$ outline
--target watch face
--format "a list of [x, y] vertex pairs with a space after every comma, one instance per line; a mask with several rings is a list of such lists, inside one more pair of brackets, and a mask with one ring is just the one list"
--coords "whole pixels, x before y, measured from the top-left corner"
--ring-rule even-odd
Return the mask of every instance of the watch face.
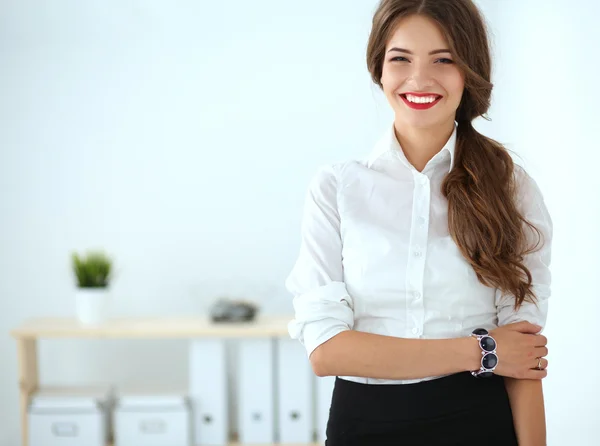
[[483, 367], [488, 370], [492, 369], [497, 366], [498, 361], [498, 357], [493, 353], [488, 353], [483, 357], [481, 362]]
[[477, 328], [479, 329], [475, 329], [472, 333], [476, 335], [487, 335], [489, 334], [487, 330], [482, 328]]
[[491, 352], [495, 350], [496, 346], [496, 342], [495, 341], [492, 337], [486, 336], [482, 338], [481, 337], [480, 344], [481, 348], [485, 351], [487, 352]]

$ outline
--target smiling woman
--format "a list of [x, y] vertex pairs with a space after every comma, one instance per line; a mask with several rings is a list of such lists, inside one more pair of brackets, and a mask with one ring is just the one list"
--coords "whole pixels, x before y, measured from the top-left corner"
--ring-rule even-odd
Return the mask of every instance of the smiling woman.
[[381, 88], [394, 113], [394, 122], [366, 158], [320, 168], [309, 187], [303, 218], [301, 253], [285, 284], [294, 297], [295, 319], [289, 323], [290, 336], [303, 342], [317, 376], [336, 376], [325, 445], [465, 445], [480, 444], [504, 446], [545, 444], [545, 423], [541, 381], [546, 375], [547, 339], [539, 333], [545, 324], [550, 293], [550, 257], [552, 222], [537, 184], [524, 170], [516, 166], [504, 146], [476, 131], [471, 121], [486, 114], [491, 100], [491, 59], [484, 19], [472, 0], [382, 0], [375, 13], [367, 51], [367, 65], [373, 81]]

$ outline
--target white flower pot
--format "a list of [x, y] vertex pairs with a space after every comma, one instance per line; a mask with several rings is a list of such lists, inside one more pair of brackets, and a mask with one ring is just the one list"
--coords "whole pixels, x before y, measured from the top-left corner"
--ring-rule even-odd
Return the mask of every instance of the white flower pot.
[[90, 325], [98, 325], [107, 321], [109, 314], [109, 288], [77, 288], [76, 293], [76, 312], [78, 320], [83, 324]]

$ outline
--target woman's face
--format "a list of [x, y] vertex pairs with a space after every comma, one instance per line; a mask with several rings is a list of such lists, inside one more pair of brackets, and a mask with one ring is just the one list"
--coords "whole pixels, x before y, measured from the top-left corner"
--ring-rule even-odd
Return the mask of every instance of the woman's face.
[[[386, 47], [381, 80], [384, 92], [395, 113], [395, 120], [398, 125], [411, 126], [417, 128], [427, 128], [448, 125], [455, 120], [456, 111], [459, 106], [464, 88], [464, 76], [454, 61], [447, 42], [439, 27], [430, 19], [422, 16], [414, 15], [405, 18], [400, 21]], [[415, 92], [419, 95], [410, 95]]]

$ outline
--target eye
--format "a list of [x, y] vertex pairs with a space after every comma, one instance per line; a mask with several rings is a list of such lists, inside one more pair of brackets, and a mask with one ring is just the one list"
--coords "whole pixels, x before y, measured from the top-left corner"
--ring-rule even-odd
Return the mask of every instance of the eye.
[[452, 64], [454, 63], [453, 60], [446, 58], [441, 58], [436, 61], [437, 62], [444, 64]]
[[[401, 56], [395, 57], [390, 60], [391, 62], [396, 61], [407, 61], [409, 60], [404, 57]], [[403, 60], [400, 60], [401, 59]]]

